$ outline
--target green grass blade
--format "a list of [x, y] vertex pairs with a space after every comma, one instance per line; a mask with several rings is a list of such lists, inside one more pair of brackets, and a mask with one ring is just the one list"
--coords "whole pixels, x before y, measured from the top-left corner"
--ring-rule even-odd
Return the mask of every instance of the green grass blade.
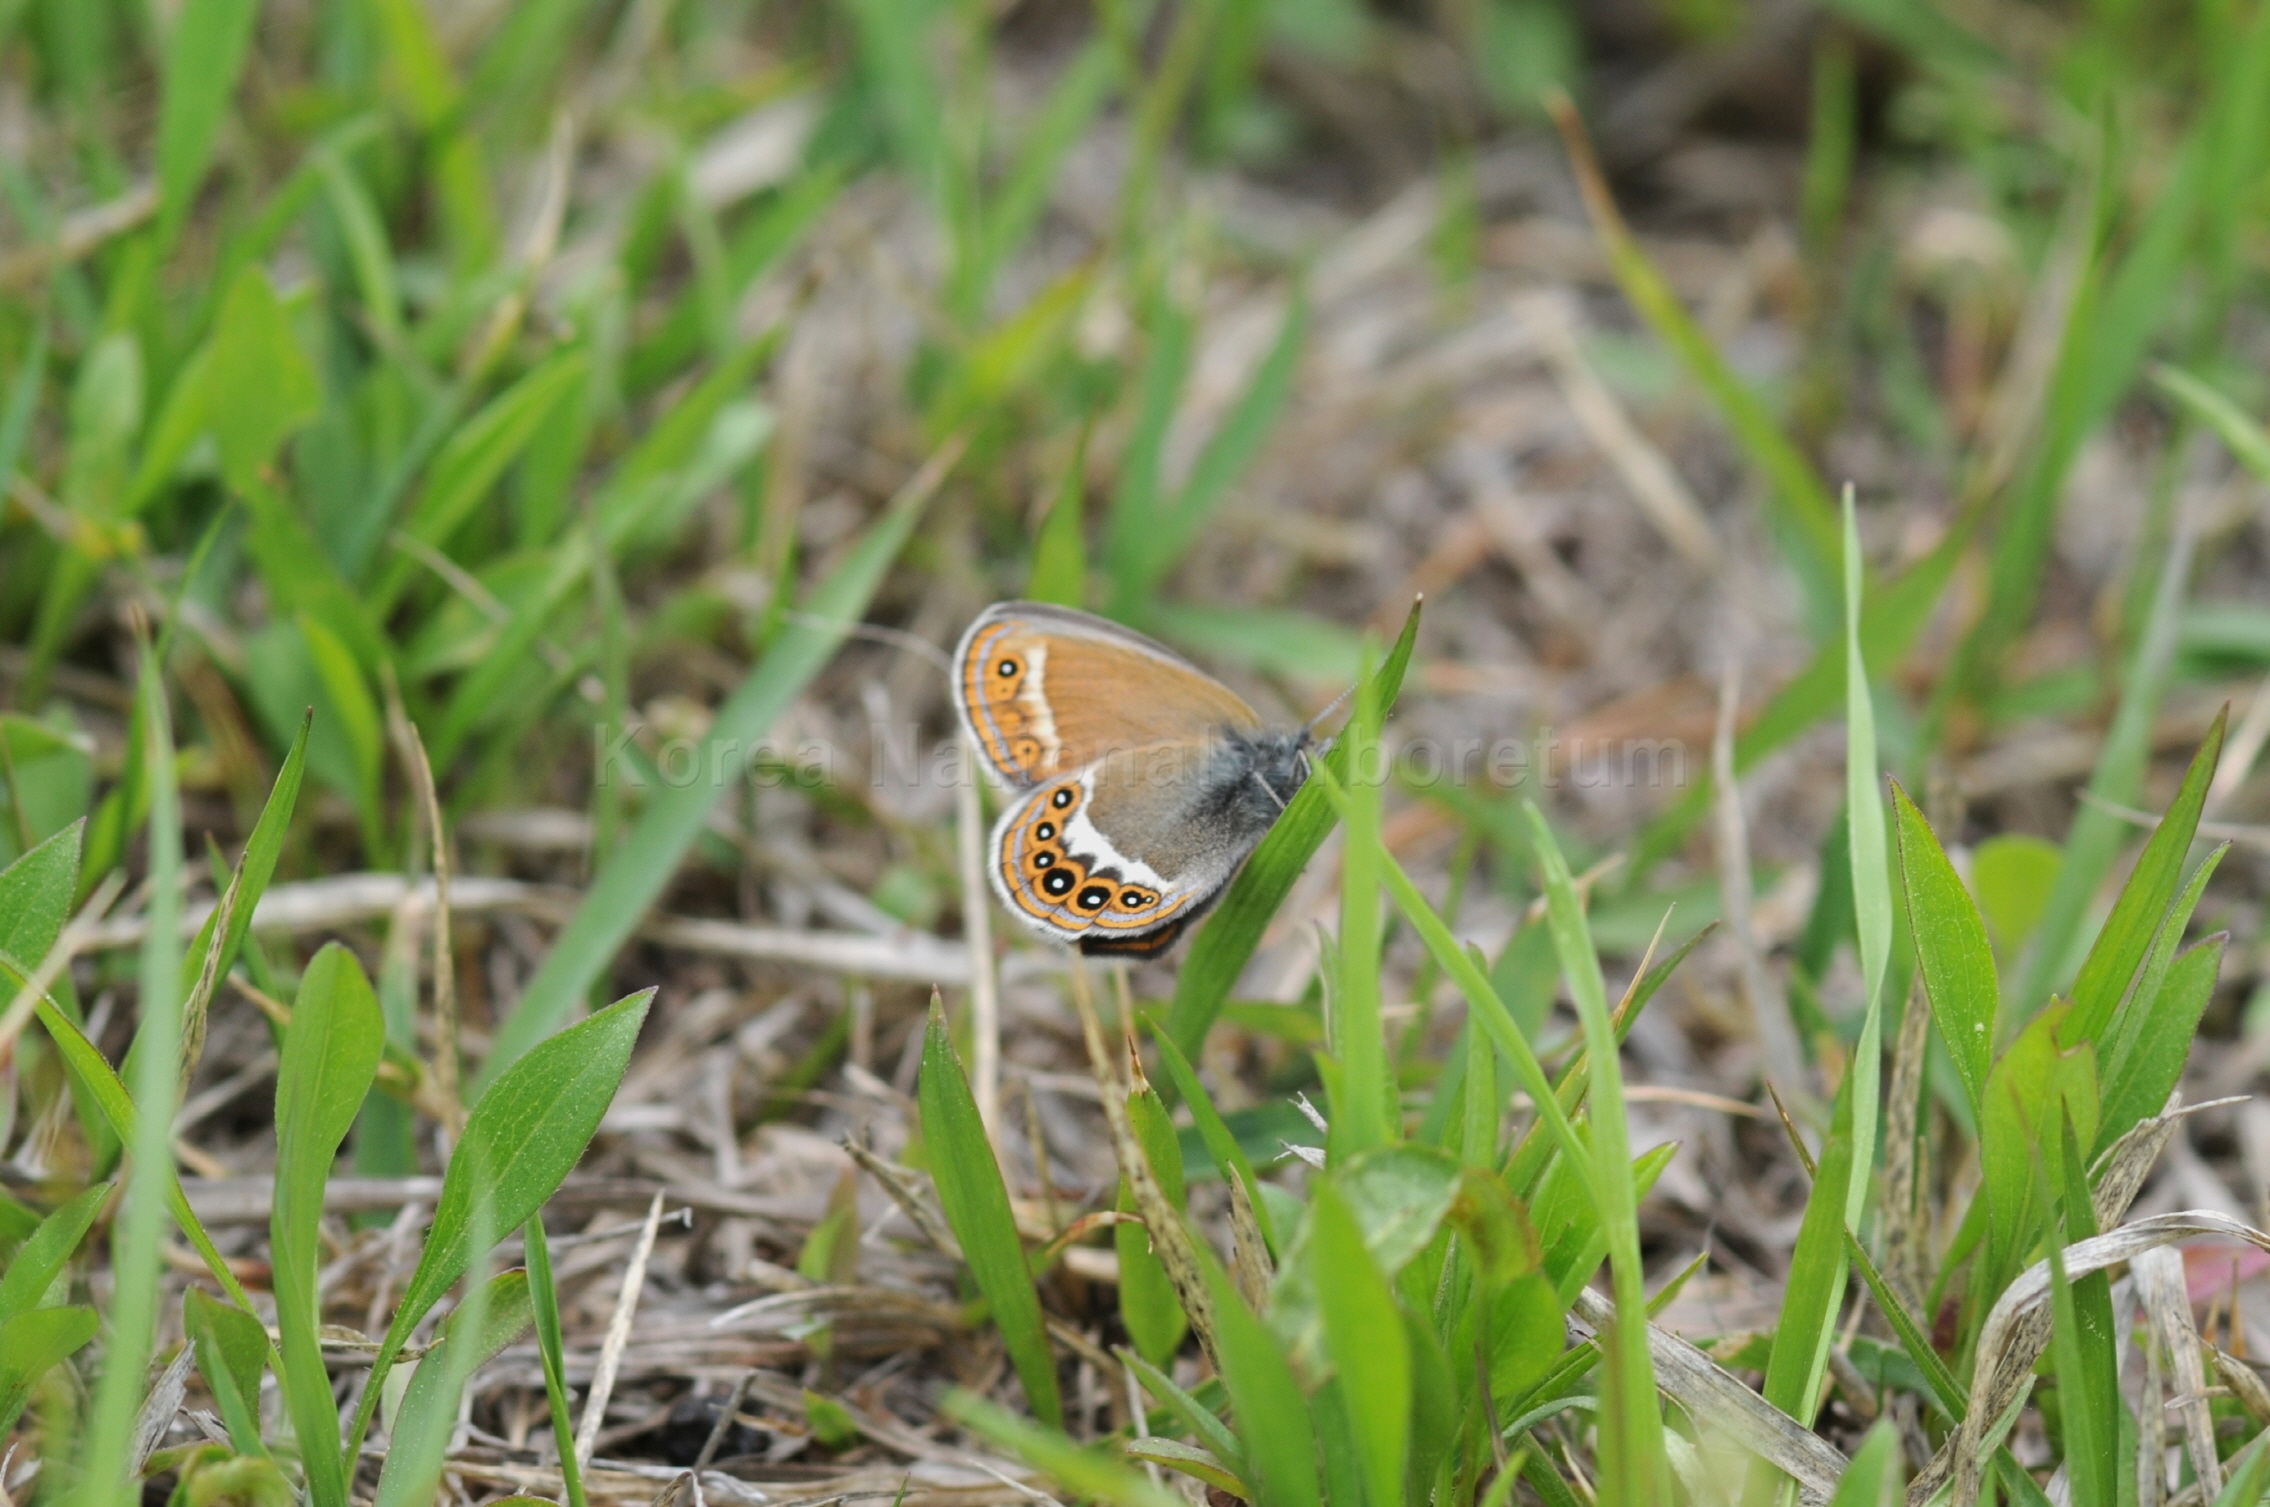
[[1073, 1499], [1102, 1503], [1112, 1507], [1187, 1507], [1182, 1497], [1152, 1482], [1145, 1473], [1100, 1451], [1081, 1447], [1056, 1429], [1038, 1426], [974, 1394], [958, 1390], [949, 1393], [942, 1411], [981, 1436], [1018, 1455], [1063, 1485]]
[[[2102, 1035], [2148, 954], [2182, 882], [2184, 864], [2194, 840], [2224, 740], [2228, 709], [2218, 716], [2189, 767], [2181, 787], [2146, 844], [2087, 955], [2072, 987], [2074, 1039], [2095, 1041]], [[2045, 975], [2054, 964], [2042, 964], [2058, 933], [2045, 916], [2029, 978]], [[2050, 903], [2055, 908], [2076, 860], [2071, 842]], [[2116, 822], [2109, 814], [2085, 805], [2075, 820], [2075, 835], [2092, 814]], [[2098, 769], [2103, 774], [2114, 755], [2109, 739]], [[2066, 914], [2057, 923], [2068, 933], [2076, 919]]]
[[1025, 595], [1027, 599], [1075, 607], [1084, 605], [1087, 592], [1087, 569], [1085, 539], [1085, 467], [1092, 425], [1084, 425], [1037, 535]]
[[1897, 1507], [1904, 1500], [1901, 1443], [1897, 1428], [1887, 1420], [1872, 1428], [1840, 1480], [1829, 1507]]
[[[224, 893], [229, 897], [208, 916], [184, 959], [183, 988], [189, 991], [200, 973], [208, 972], [217, 980], [227, 976], [249, 930], [252, 917], [272, 878], [293, 813], [303, 777], [312, 716], [310, 711], [303, 719]], [[216, 944], [213, 936], [224, 908], [228, 911], [228, 929]]]
[[115, 1284], [108, 1318], [109, 1338], [81, 1452], [81, 1482], [74, 1501], [106, 1505], [128, 1494], [133, 1431], [143, 1400], [144, 1373], [155, 1339], [167, 1191], [174, 1186], [172, 1128], [179, 1092], [181, 938], [179, 928], [182, 839], [172, 733], [158, 659], [146, 644], [142, 648], [137, 692], [150, 800], [148, 831], [150, 897], [139, 974], [138, 1070], [131, 1090], [135, 1117], [130, 1134], [120, 1128], [130, 1155], [125, 1211], [114, 1229], [111, 1258]]
[[1370, 1253], [1353, 1211], [1329, 1179], [1317, 1184], [1311, 1201], [1309, 1253], [1321, 1302], [1326, 1351], [1335, 1365], [1369, 1503], [1395, 1503], [1401, 1499], [1412, 1426], [1412, 1357], [1394, 1291]]
[[934, 997], [927, 1025], [918, 1092], [923, 1139], [940, 1203], [1024, 1386], [1029, 1408], [1052, 1426], [1061, 1426], [1062, 1410], [1054, 1360], [1028, 1262], [994, 1153], [947, 1030], [942, 1008]]
[[[1765, 1400], [1804, 1427], [1811, 1427], [1820, 1403], [1827, 1361], [1847, 1283], [1846, 1246], [1850, 1225], [1846, 1215], [1856, 1163], [1853, 1153], [1853, 1095], [1850, 1076], [1837, 1098], [1831, 1132], [1821, 1151], [1793, 1253], [1762, 1390]], [[1755, 1507], [1777, 1500], [1776, 1473], [1761, 1463], [1753, 1467], [1744, 1501]]]
[[[1137, 1352], [1157, 1364], [1169, 1364], [1187, 1333], [1187, 1321], [1166, 1271], [1153, 1249], [1149, 1234], [1140, 1223], [1118, 1223], [1112, 1231], [1120, 1268], [1119, 1312]], [[1178, 1137], [1165, 1105], [1156, 1092], [1144, 1087], [1129, 1095], [1128, 1117], [1167, 1205], [1177, 1210], [1184, 1208], [1186, 1189]], [[1135, 1212], [1133, 1193], [1122, 1180], [1118, 1205], [1122, 1211]]]
[[375, 1077], [385, 1034], [378, 1001], [352, 952], [334, 942], [318, 953], [303, 975], [278, 1067], [275, 1111], [277, 1163], [271, 1221], [271, 1244], [283, 1397], [299, 1443], [312, 1507], [347, 1507], [349, 1472], [340, 1450], [337, 1408], [320, 1345], [321, 1305], [317, 1290], [324, 1191], [340, 1147]]
[[2062, 1257], [2063, 1244], [2092, 1238], [2097, 1232], [2085, 1162], [2071, 1122], [2058, 1118], [2053, 1156], [2059, 1174], [2063, 1227], [2048, 1247], [2052, 1285], [2052, 1352], [2064, 1425], [2065, 1458], [2073, 1507], [2116, 1507], [2119, 1420], [2122, 1404], [2118, 1387], [2116, 1343], [2109, 1274], [2099, 1270], [2069, 1281]]
[[575, 1167], [618, 1087], [655, 991], [648, 988], [543, 1041], [496, 1078], [472, 1108], [444, 1176], [443, 1186], [422, 1253], [372, 1364], [372, 1374], [350, 1429], [346, 1459], [356, 1459], [386, 1374], [413, 1329], [440, 1298], [487, 1251], [474, 1241], [476, 1223], [496, 1239], [519, 1227], [544, 1204]]
[[1332, 1099], [1329, 1141], [1333, 1158], [1339, 1162], [1398, 1138], [1389, 1047], [1381, 1025], [1380, 973], [1382, 936], [1379, 871], [1386, 853], [1379, 832], [1386, 766], [1378, 741], [1381, 713], [1369, 664], [1359, 677], [1354, 712], [1339, 741], [1346, 750], [1350, 774], [1345, 789], [1341, 928], [1333, 958], [1328, 1044], [1341, 1072]]
[[1216, 1323], [1215, 1346], [1248, 1471], [1246, 1477], [1259, 1488], [1257, 1507], [1324, 1507], [1317, 1467], [1317, 1440], [1308, 1401], [1276, 1335], [1254, 1314], [1209, 1249], [1202, 1244], [1195, 1248], [1213, 1297]]
[[1204, 1089], [1191, 1064], [1164, 1026], [1154, 1017], [1144, 1017], [1158, 1047], [1160, 1065], [1166, 1070], [1171, 1087], [1191, 1112], [1193, 1122], [1206, 1149], [1226, 1178], [1235, 1177], [1245, 1184], [1259, 1229], [1273, 1254], [1282, 1251], [1267, 1204], [1259, 1194], [1259, 1183], [1250, 1159]]
[[1593, 1163], [1592, 1190], [1608, 1253], [1616, 1313], [1603, 1347], [1607, 1373], [1603, 1405], [1601, 1456], [1603, 1499], [1642, 1506], [1670, 1501], [1669, 1473], [1647, 1333], [1646, 1305], [1617, 1034], [1610, 1016], [1598, 959], [1573, 878], [1540, 808], [1523, 802], [1542, 873], [1555, 946], [1581, 1022], [1591, 1069], [1589, 1095]]
[[[1268, 924], [1331, 829], [1335, 814], [1322, 790], [1303, 787], [1245, 865], [1193, 943], [1180, 971], [1167, 1019], [1167, 1032], [1185, 1058], [1195, 1058]], [[1415, 603], [1398, 637], [1377, 672], [1374, 695], [1383, 714], [1393, 707], [1411, 658], [1419, 620], [1419, 607]], [[1337, 745], [1318, 760], [1318, 768], [1343, 781], [1349, 764], [1343, 749]]]
[[55, 1279], [60, 1275], [114, 1189], [110, 1183], [98, 1183], [52, 1211], [9, 1256], [4, 1273], [0, 1273], [0, 1327], [44, 1302]]
[[[0, 1430], [11, 1430], [40, 1377], [92, 1341], [101, 1324], [92, 1307], [69, 1305], [30, 1310], [0, 1329]], [[117, 1500], [131, 1500], [121, 1492]]]
[[2270, 433], [2228, 397], [2200, 378], [2182, 369], [2162, 364], [2151, 371], [2152, 382], [2218, 435], [2234, 458], [2261, 480], [2270, 481]]
[[[653, 792], [636, 825], [601, 870], [497, 1033], [479, 1080], [486, 1084], [570, 1016], [671, 878], [725, 789], [698, 781]], [[767, 730], [826, 663], [861, 613], [908, 535], [924, 501], [943, 477], [944, 465], [934, 463], [807, 598], [747, 678], [717, 711], [704, 749], [705, 769], [755, 748]]]
[[1111, 579], [1113, 603], [1141, 606], [1146, 595], [1143, 583], [1150, 553], [1146, 533], [1156, 525], [1164, 494], [1163, 469], [1165, 444], [1194, 354], [1196, 321], [1176, 303], [1173, 294], [1162, 287], [1151, 299], [1147, 311], [1150, 346], [1136, 384], [1136, 415], [1121, 457], [1119, 476], [1109, 511], [1106, 560]]
[[2141, 998], [2132, 1007], [2138, 1015], [2135, 1042], [2107, 1064], [2102, 1093], [2102, 1112], [2096, 1142], [2098, 1150], [2107, 1148], [2144, 1118], [2159, 1113], [2179, 1081], [2200, 1021], [2213, 995], [2228, 937], [2220, 932], [2173, 958], [2161, 984], [2148, 1001]]
[[1838, 541], [1835, 506], [1821, 478], [1759, 398], [1735, 372], [1631, 234], [1613, 200], [1573, 106], [1563, 95], [1549, 102], [1561, 130], [1596, 234], [1624, 296], [1708, 395], [1750, 464], [1764, 477], [1774, 510], [1769, 516], [1783, 542], [1818, 627], [1824, 630], [1837, 621]]
[[206, 171], [240, 73], [257, 8], [257, 0], [188, 0], [175, 15], [162, 80], [157, 152], [159, 191], [156, 238], [160, 254], [173, 242]]
[[1919, 809], [1896, 782], [1892, 785], [1909, 922], [1932, 1015], [1968, 1096], [1974, 1117], [1979, 1113], [1992, 1060], [2000, 989], [1983, 919]]
[[[1968, 544], [1976, 517], [1966, 514], [1929, 553], [1896, 579], [1864, 596], [1859, 635], [1867, 670], [1878, 678], [1890, 674], [1929, 621]], [[1845, 704], [1849, 659], [1843, 642], [1823, 643], [1801, 672], [1777, 691], [1735, 740], [1736, 774], [1745, 773]], [[1647, 825], [1633, 846], [1633, 859], [1626, 867], [1626, 884], [1637, 883], [1654, 865], [1677, 850], [1697, 821], [1711, 809], [1714, 788], [1707, 769], [1682, 797]]]
[[524, 1334], [533, 1321], [529, 1273], [517, 1270], [499, 1274], [473, 1293], [450, 1318], [437, 1342], [419, 1361], [396, 1417], [376, 1499], [377, 1507], [421, 1507], [436, 1500], [449, 1440], [454, 1429], [465, 1385], [475, 1371]]
[[1858, 949], [1863, 979], [1863, 1024], [1851, 1060], [1853, 1174], [1847, 1188], [1846, 1223], [1857, 1232], [1872, 1182], [1880, 1096], [1883, 979], [1889, 958], [1893, 919], [1886, 820], [1877, 751], [1873, 702], [1861, 640], [1863, 570], [1857, 533], [1853, 487], [1846, 486], [1843, 503], [1843, 567], [1847, 729], [1846, 772], [1846, 816]]
[[587, 1499], [577, 1458], [565, 1370], [565, 1355], [560, 1308], [541, 1211], [531, 1215], [526, 1225], [524, 1237], [534, 1327], [544, 1377], [555, 1447], [558, 1452], [568, 1507], [586, 1507]]
[[261, 1379], [270, 1348], [268, 1336], [258, 1319], [242, 1310], [209, 1298], [201, 1289], [191, 1288], [184, 1295], [183, 1314], [185, 1334], [195, 1349], [197, 1365], [216, 1401], [234, 1447], [240, 1455], [263, 1456], [268, 1454], [260, 1432], [259, 1400]]

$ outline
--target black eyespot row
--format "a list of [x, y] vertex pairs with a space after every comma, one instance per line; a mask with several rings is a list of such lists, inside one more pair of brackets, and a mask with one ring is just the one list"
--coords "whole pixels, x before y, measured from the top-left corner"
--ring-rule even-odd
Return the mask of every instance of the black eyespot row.
[[1123, 908], [1132, 909], [1138, 909], [1149, 903], [1149, 897], [1141, 892], [1130, 889], [1122, 891], [1119, 897], [1119, 903]]
[[1033, 866], [1040, 869], [1045, 869], [1053, 865], [1056, 860], [1055, 856], [1051, 851], [1041, 850], [1034, 854], [1032, 860]]
[[1053, 823], [1043, 822], [1034, 827], [1034, 836], [1037, 840], [1045, 842], [1051, 840], [1057, 834]]
[[1093, 910], [1100, 909], [1111, 900], [1111, 892], [1103, 886], [1091, 886], [1081, 891], [1076, 902], [1082, 909]]
[[1042, 889], [1052, 896], [1060, 896], [1073, 887], [1074, 880], [1069, 872], [1058, 870], [1048, 874], [1042, 882]]
[[1070, 806], [1074, 798], [1072, 787], [1059, 787], [1051, 798], [1051, 804], [1059, 810]]

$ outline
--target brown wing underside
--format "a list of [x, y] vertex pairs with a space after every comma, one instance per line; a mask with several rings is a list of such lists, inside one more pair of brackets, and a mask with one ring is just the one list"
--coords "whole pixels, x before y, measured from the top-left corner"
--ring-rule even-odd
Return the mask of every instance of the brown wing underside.
[[1261, 722], [1249, 706], [1228, 688], [1152, 641], [1098, 618], [1035, 604], [1010, 603], [988, 610], [965, 635], [956, 663], [959, 707], [983, 754], [1000, 775], [1021, 788], [1083, 768], [1116, 751], [1202, 737], [1224, 728], [1257, 731]]

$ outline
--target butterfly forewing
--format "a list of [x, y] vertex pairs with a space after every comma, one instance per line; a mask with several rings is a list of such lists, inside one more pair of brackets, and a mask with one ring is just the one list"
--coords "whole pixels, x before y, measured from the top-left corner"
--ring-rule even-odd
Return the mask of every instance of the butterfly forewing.
[[1201, 739], [1226, 729], [1248, 733], [1262, 726], [1255, 712], [1231, 690], [1154, 641], [1100, 619], [1034, 602], [1000, 603], [979, 617], [965, 634], [957, 655], [957, 705], [984, 758], [999, 775], [1021, 789], [1074, 772], [1126, 749]]

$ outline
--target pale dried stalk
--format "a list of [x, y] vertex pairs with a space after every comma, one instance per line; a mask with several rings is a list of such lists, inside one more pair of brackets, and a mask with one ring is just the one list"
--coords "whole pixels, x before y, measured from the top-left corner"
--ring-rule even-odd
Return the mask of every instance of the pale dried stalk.
[[578, 1427], [575, 1446], [578, 1465], [589, 1468], [596, 1440], [629, 1337], [648, 1262], [651, 1257], [664, 1205], [664, 1195], [659, 1191], [654, 1195], [637, 1245], [625, 1270], [618, 1300], [605, 1337]]
[[415, 724], [403, 723], [411, 773], [430, 835], [431, 862], [435, 886], [435, 923], [432, 934], [433, 999], [436, 1034], [434, 1069], [437, 1093], [443, 1109], [444, 1130], [453, 1144], [463, 1126], [459, 1055], [459, 1015], [454, 982], [453, 950], [451, 944], [451, 866], [447, 837], [430, 762]]
[[2210, 1498], [2221, 1490], [2221, 1471], [2202, 1367], [2201, 1341], [2196, 1328], [2181, 1254], [2165, 1246], [2139, 1254], [2130, 1265], [2154, 1344], [2165, 1355], [2165, 1372], [2174, 1392], [2169, 1404], [2178, 1412], [2194, 1474]]

